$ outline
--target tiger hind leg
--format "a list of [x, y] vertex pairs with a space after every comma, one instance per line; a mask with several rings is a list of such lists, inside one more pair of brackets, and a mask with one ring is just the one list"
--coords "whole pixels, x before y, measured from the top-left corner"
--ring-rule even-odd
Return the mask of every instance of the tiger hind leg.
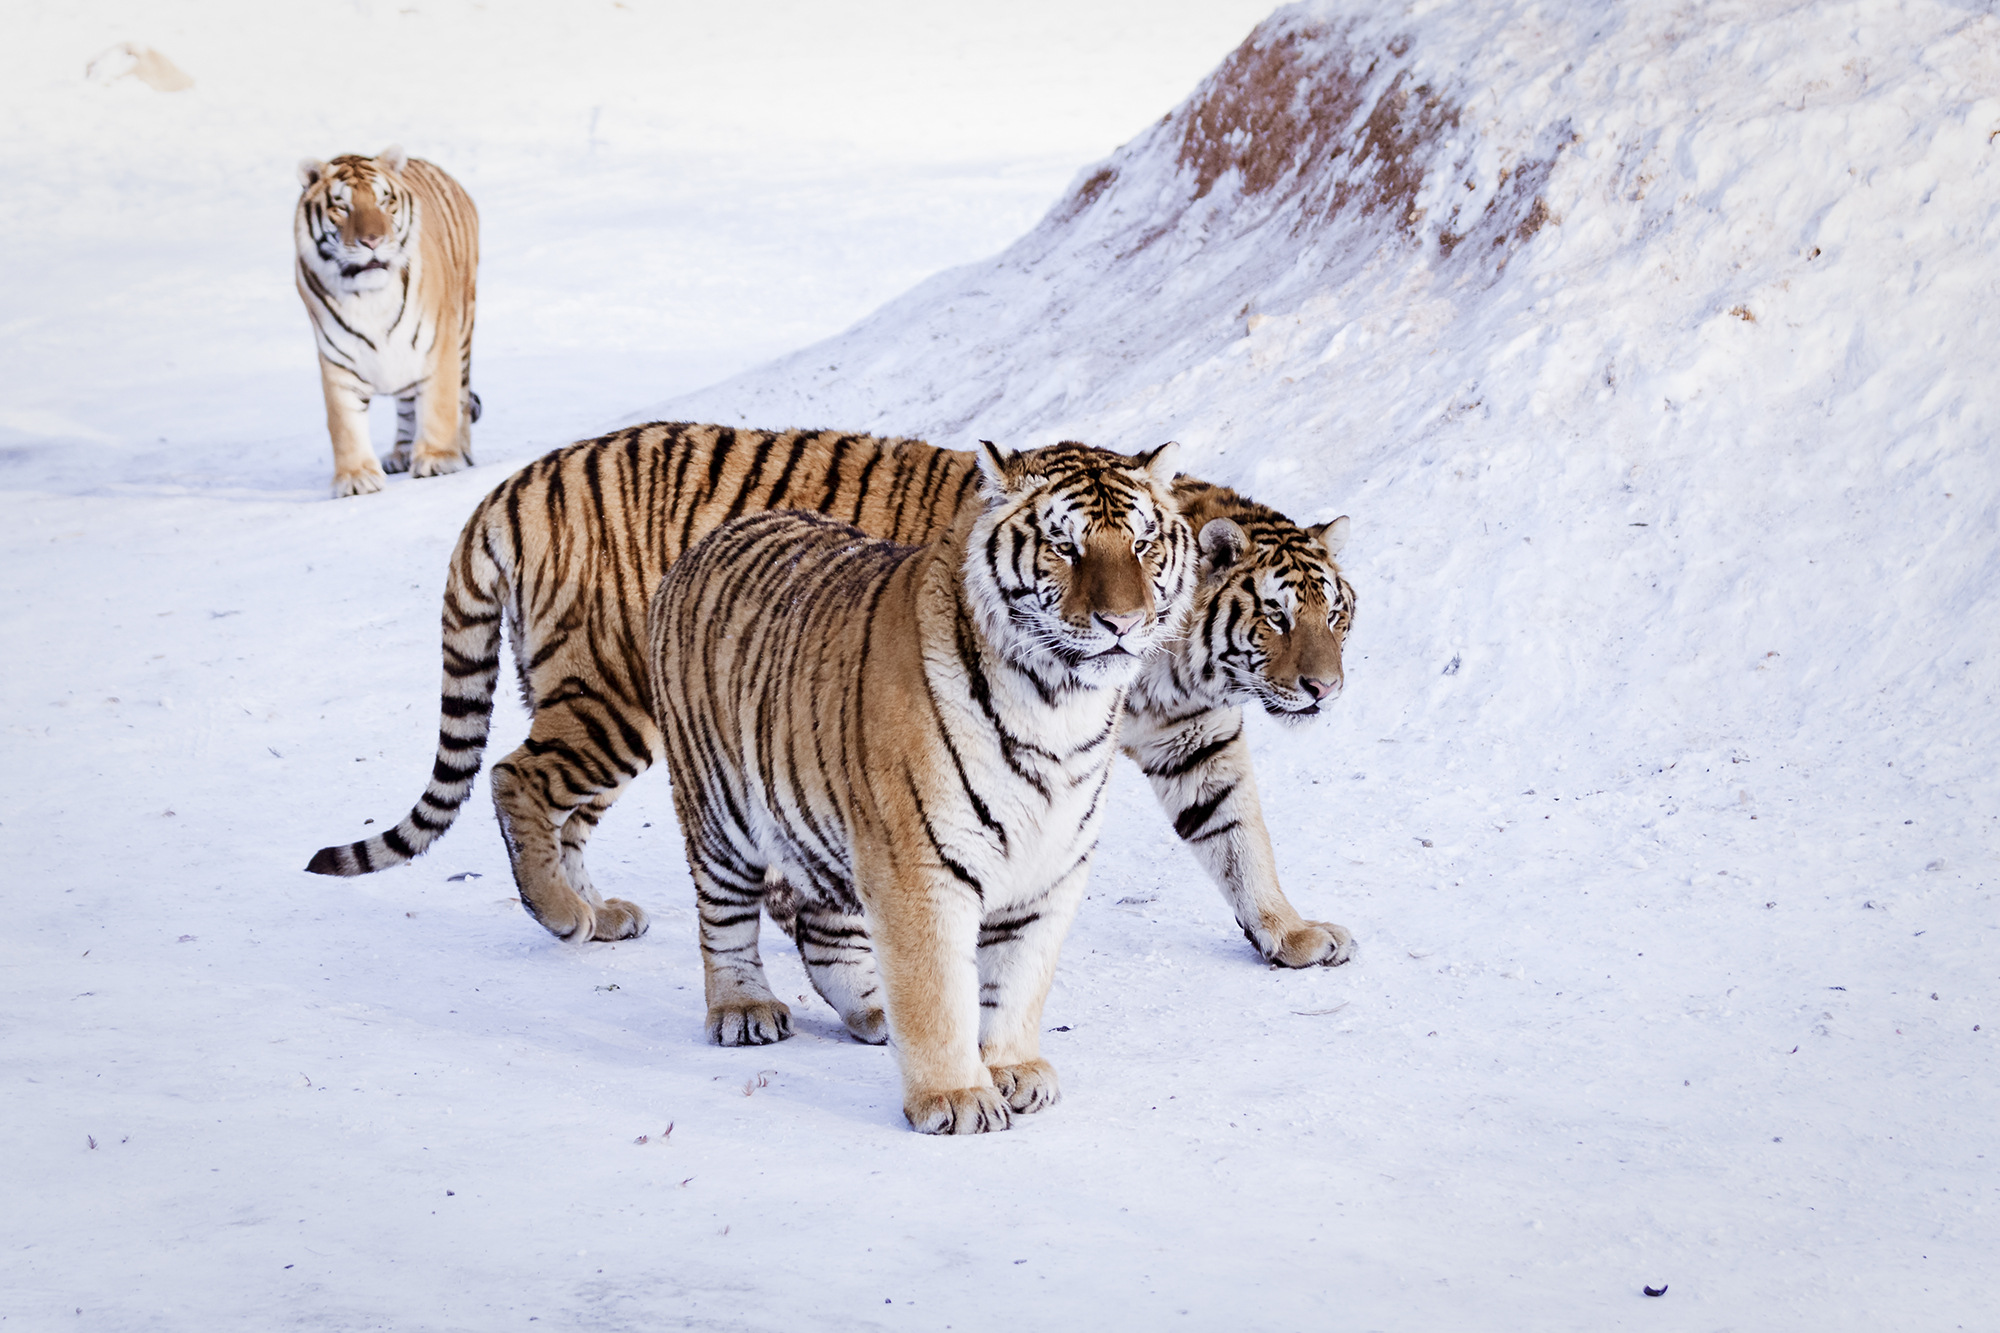
[[[528, 742], [493, 767], [490, 781], [497, 815], [523, 904], [534, 918], [558, 938], [575, 941], [627, 939], [642, 935], [649, 925], [645, 911], [632, 902], [598, 895], [584, 869], [583, 854], [590, 832], [623, 788], [626, 777], [608, 785], [596, 785], [579, 765], [563, 762], [569, 747], [539, 743], [532, 733]], [[542, 714], [538, 712], [535, 732], [544, 730]], [[571, 877], [571, 872], [581, 878], [581, 889]]]
[[889, 1036], [878, 970], [864, 915], [799, 900], [793, 920], [795, 937], [802, 961], [817, 992], [838, 1012], [855, 1039], [871, 1044], [883, 1044]]
[[793, 1035], [789, 1008], [773, 993], [763, 970], [758, 945], [764, 886], [761, 879], [738, 885], [730, 875], [698, 862], [690, 867], [696, 888], [707, 1009], [706, 1028], [709, 1041], [722, 1046], [768, 1045]]
[[395, 445], [391, 452], [382, 462], [384, 473], [395, 474], [409, 472], [411, 464], [411, 452], [416, 434], [416, 397], [412, 394], [396, 400], [397, 422]]
[[574, 891], [591, 905], [602, 927], [607, 916], [618, 917], [625, 913], [637, 918], [637, 928], [632, 935], [643, 934], [648, 926], [646, 914], [635, 904], [623, 899], [603, 897], [595, 887], [584, 859], [585, 848], [603, 815], [624, 791], [623, 785], [602, 791], [574, 809], [560, 827], [560, 862], [563, 878]]

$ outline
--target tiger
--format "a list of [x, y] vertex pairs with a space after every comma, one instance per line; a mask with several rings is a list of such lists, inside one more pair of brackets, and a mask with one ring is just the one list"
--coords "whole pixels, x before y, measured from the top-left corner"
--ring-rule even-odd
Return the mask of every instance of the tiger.
[[[478, 218], [471, 198], [445, 171], [393, 145], [373, 158], [354, 155], [302, 160], [297, 168], [302, 190], [295, 212], [296, 285], [313, 326], [334, 460], [332, 495], [338, 498], [381, 491], [390, 472], [407, 472], [417, 478], [449, 474], [472, 465], [470, 426], [481, 416], [481, 402], [469, 386], [478, 256]], [[366, 409], [378, 392], [397, 399], [397, 441], [387, 461], [378, 461], [370, 441]]]
[[982, 444], [976, 502], [963, 507], [946, 535], [922, 547], [875, 538], [821, 513], [772, 510], [723, 523], [675, 563], [652, 597], [648, 620], [653, 700], [697, 896], [709, 1039], [724, 1045], [762, 1045], [791, 1035], [789, 1009], [770, 989], [757, 951], [762, 898], [779, 884], [794, 894], [803, 957], [815, 985], [858, 1038], [894, 1045], [907, 1122], [923, 1134], [996, 1131], [1059, 1100], [1059, 1079], [1039, 1050], [1040, 1019], [1063, 939], [1083, 898], [1126, 695], [1148, 654], [1174, 632], [1192, 594], [1194, 538], [1172, 498], [1171, 444], [1132, 458], [1068, 442], [1012, 455]]
[[[584, 863], [587, 841], [626, 785], [662, 757], [646, 657], [644, 614], [652, 591], [676, 559], [716, 526], [746, 514], [788, 507], [827, 514], [877, 537], [914, 545], [936, 540], [978, 496], [975, 455], [908, 439], [801, 430], [772, 432], [688, 423], [650, 423], [546, 453], [496, 487], [467, 520], [451, 557], [443, 600], [441, 718], [433, 772], [422, 796], [401, 822], [368, 839], [319, 849], [307, 870], [350, 877], [402, 864], [421, 854], [450, 827], [471, 792], [488, 739], [504, 627], [531, 722], [527, 740], [491, 768], [490, 789], [520, 898], [532, 917], [562, 940], [620, 940], [644, 934], [648, 916], [635, 902], [599, 894]], [[1266, 962], [1290, 968], [1346, 963], [1355, 945], [1344, 927], [1302, 918], [1283, 893], [1241, 729], [1241, 704], [1253, 701], [1282, 716], [1313, 717], [1323, 701], [1298, 680], [1340, 683], [1340, 647], [1353, 618], [1353, 593], [1333, 559], [1347, 519], [1307, 532], [1234, 492], [1184, 477], [1175, 482], [1177, 500], [1205, 535], [1189, 637], [1167, 644], [1176, 670], [1155, 655], [1130, 695], [1124, 745], [1142, 763], [1173, 825], [1215, 879], [1246, 936]], [[787, 928], [789, 895], [774, 890], [766, 907]], [[1260, 601], [1291, 607], [1282, 634]]]
[[1263, 819], [1243, 723], [1242, 703], [1255, 702], [1282, 724], [1297, 726], [1315, 717], [1344, 687], [1342, 648], [1355, 616], [1355, 592], [1335, 561], [1352, 528], [1346, 515], [1306, 528], [1232, 490], [1183, 477], [1174, 486], [1180, 509], [1198, 535], [1201, 575], [1194, 614], [1178, 650], [1151, 657], [1128, 699], [1120, 748], [1139, 765], [1182, 838], [1221, 890], [1246, 938], [1267, 961], [1287, 967], [1345, 963], [1353, 955], [1352, 935], [1339, 925], [1303, 920], [1279, 888], [1274, 849]]

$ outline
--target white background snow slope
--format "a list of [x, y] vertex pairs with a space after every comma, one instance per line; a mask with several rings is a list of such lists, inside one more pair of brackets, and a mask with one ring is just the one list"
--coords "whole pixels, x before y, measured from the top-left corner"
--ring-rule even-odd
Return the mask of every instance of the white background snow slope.
[[[5, 677], [0, 1328], [1937, 1329], [1988, 1327], [1999, 1193], [1994, 625], [2000, 486], [1993, 461], [2000, 24], [1988, 4], [1330, 6], [1285, 11], [1204, 84], [1260, 13], [1240, 6], [759, 6], [733, 17], [652, 6], [366, 5], [346, 11], [243, 5], [31, 7], [15, 0], [1, 45], [0, 501]], [[443, 559], [468, 509], [515, 462], [675, 393], [662, 414], [925, 433], [940, 441], [1185, 443], [1189, 467], [1310, 519], [1355, 516], [1346, 567], [1362, 598], [1342, 704], [1309, 730], [1252, 729], [1282, 872], [1300, 909], [1354, 929], [1359, 956], [1338, 971], [1265, 971], [1128, 767], [1047, 1014], [1064, 1102], [1007, 1134], [938, 1142], [901, 1126], [889, 1052], [851, 1044], [817, 999], [794, 1003], [800, 1035], [757, 1052], [705, 1046], [690, 896], [663, 776], [639, 782], [591, 846], [599, 884], [654, 911], [641, 942], [563, 947], [520, 912], [484, 801], [411, 868], [339, 883], [299, 871], [311, 851], [406, 810], [430, 764]], [[395, 141], [459, 174], [483, 209], [477, 470], [331, 504], [310, 339], [289, 282], [292, 161]], [[84, 63], [118, 40], [155, 44], [197, 80], [185, 94], [85, 82]], [[837, 337], [696, 394], [686, 390], [837, 330], [943, 264], [964, 264], [1028, 233], [997, 258], [940, 273]], [[767, 950], [781, 994], [807, 991], [796, 961]], [[525, 730], [510, 704], [490, 756]]]

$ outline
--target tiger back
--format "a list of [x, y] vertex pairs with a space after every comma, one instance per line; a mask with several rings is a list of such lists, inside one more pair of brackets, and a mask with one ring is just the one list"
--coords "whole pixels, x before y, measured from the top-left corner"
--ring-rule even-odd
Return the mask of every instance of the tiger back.
[[[409, 471], [415, 478], [446, 474], [472, 465], [470, 426], [480, 415], [480, 402], [469, 386], [478, 257], [478, 218], [470, 197], [446, 172], [393, 146], [373, 158], [351, 155], [299, 163], [302, 192], [295, 209], [296, 285], [313, 326], [334, 460], [333, 494], [336, 498], [380, 491], [387, 472]], [[368, 433], [367, 408], [378, 393], [398, 400], [397, 442], [386, 463], [376, 459]]]
[[1038, 1051], [1040, 1017], [1062, 939], [1083, 895], [1125, 694], [1147, 654], [1178, 629], [1193, 583], [1193, 535], [1175, 511], [1166, 449], [1136, 459], [1068, 444], [1011, 456], [987, 447], [979, 503], [963, 510], [946, 536], [922, 548], [872, 539], [857, 528], [806, 512], [766, 512], [723, 524], [674, 565], [651, 601], [652, 691], [698, 899], [710, 1038], [724, 1044], [763, 1044], [790, 1035], [789, 1011], [768, 986], [757, 950], [762, 899], [780, 885], [795, 898], [809, 974], [858, 1037], [895, 1043], [907, 1119], [922, 1133], [981, 1133], [1057, 1100], [1057, 1076]]

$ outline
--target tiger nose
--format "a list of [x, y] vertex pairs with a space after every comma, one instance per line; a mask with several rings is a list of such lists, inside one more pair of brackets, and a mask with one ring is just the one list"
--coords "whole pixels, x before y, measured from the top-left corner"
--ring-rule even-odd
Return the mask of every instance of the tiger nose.
[[1305, 677], [1300, 677], [1299, 684], [1312, 694], [1316, 701], [1323, 700], [1339, 690], [1339, 681]]
[[1095, 614], [1097, 619], [1111, 629], [1115, 636], [1122, 637], [1144, 620], [1144, 613], [1138, 612], [1122, 615], [1111, 615], [1099, 612]]

